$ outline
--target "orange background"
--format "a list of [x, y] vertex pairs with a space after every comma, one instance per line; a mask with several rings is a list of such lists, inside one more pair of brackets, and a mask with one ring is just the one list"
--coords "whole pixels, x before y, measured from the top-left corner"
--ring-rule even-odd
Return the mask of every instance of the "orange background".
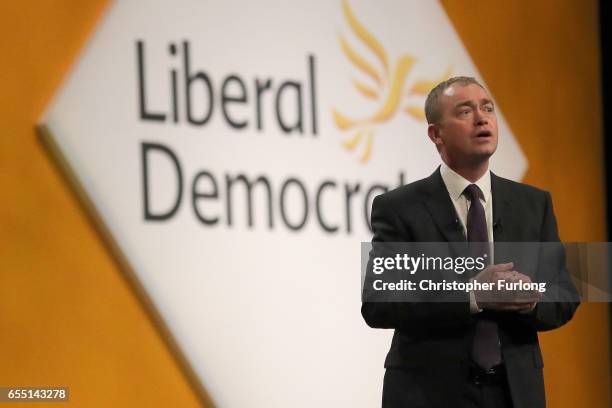
[[[116, 264], [82, 208], [39, 141], [34, 126], [104, 10], [106, 0], [48, 0], [32, 3], [0, 2], [2, 65], [0, 69], [0, 130], [0, 322], [0, 386], [62, 385], [71, 387], [71, 406], [106, 407], [177, 406], [186, 407], [205, 406]], [[563, 241], [606, 241], [604, 194], [597, 1], [479, 2], [442, 0], [443, 5], [526, 154], [530, 166], [525, 181], [552, 192]], [[610, 366], [608, 304], [582, 304], [573, 320], [562, 329], [541, 335], [546, 364], [545, 369], [548, 402], [550, 407], [610, 407]]]

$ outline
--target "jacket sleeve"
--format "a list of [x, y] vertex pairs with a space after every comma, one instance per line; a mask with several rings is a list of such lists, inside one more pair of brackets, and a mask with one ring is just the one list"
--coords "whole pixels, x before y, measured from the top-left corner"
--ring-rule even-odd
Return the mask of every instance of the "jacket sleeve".
[[531, 313], [518, 315], [520, 320], [539, 331], [551, 330], [560, 327], [571, 319], [580, 303], [579, 295], [567, 270], [565, 250], [559, 238], [558, 231], [550, 194], [545, 191], [545, 208], [542, 223], [540, 241], [544, 243], [540, 249], [540, 259], [538, 265], [537, 280], [547, 284], [547, 288], [543, 298]]
[[366, 323], [372, 328], [390, 328], [399, 329], [407, 333], [449, 328], [466, 325], [472, 322], [469, 304], [469, 294], [464, 292], [457, 294], [458, 302], [418, 302], [372, 301], [371, 293], [364, 289], [370, 287], [372, 277], [372, 261], [375, 256], [382, 256], [388, 247], [384, 244], [406, 242], [411, 242], [413, 238], [411, 233], [401, 221], [394, 207], [390, 204], [387, 196], [381, 195], [374, 199], [372, 210], [371, 221], [373, 233], [372, 244], [364, 284], [361, 312]]

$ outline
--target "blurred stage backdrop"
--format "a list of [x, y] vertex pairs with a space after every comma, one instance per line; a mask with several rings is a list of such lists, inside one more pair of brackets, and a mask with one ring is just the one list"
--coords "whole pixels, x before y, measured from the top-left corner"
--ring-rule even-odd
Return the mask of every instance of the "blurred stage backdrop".
[[[476, 8], [458, 0], [441, 2], [340, 0], [303, 3], [280, 1], [155, 1], [42, 2], [36, 5], [3, 4], [2, 112], [5, 134], [1, 143], [2, 210], [0, 310], [2, 385], [69, 385], [73, 406], [247, 406], [251, 407], [376, 406], [380, 403], [384, 359], [392, 332], [369, 329], [360, 317], [360, 242], [370, 240], [369, 213], [373, 196], [430, 174], [439, 163], [438, 153], [428, 139], [422, 106], [431, 86], [452, 75], [474, 75], [484, 82], [497, 102], [501, 143], [493, 162], [493, 172], [552, 192], [563, 241], [606, 241], [605, 221], [597, 2], [554, 2], [481, 4]], [[542, 335], [549, 406], [609, 406], [608, 304], [584, 304], [567, 327]]]

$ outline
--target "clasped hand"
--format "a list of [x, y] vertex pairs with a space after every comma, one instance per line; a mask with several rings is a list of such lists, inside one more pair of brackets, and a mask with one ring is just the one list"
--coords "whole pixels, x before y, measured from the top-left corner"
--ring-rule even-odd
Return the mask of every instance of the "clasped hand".
[[532, 282], [530, 277], [514, 270], [514, 264], [512, 262], [503, 264], [490, 265], [477, 274], [473, 280], [480, 283], [488, 283], [492, 285], [493, 290], [475, 290], [474, 293], [476, 302], [479, 308], [484, 309], [507, 311], [526, 311], [534, 308], [536, 303], [541, 299], [542, 294], [535, 290], [515, 290], [499, 289], [498, 284], [499, 281], [504, 281], [511, 284], [520, 283], [528, 284]]

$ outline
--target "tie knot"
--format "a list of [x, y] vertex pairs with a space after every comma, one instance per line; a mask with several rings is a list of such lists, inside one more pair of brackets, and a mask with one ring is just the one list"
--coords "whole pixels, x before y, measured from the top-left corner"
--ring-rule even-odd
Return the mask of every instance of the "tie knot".
[[471, 202], [473, 202], [475, 198], [483, 198], [483, 194], [480, 188], [475, 184], [469, 184], [465, 189], [463, 193]]

